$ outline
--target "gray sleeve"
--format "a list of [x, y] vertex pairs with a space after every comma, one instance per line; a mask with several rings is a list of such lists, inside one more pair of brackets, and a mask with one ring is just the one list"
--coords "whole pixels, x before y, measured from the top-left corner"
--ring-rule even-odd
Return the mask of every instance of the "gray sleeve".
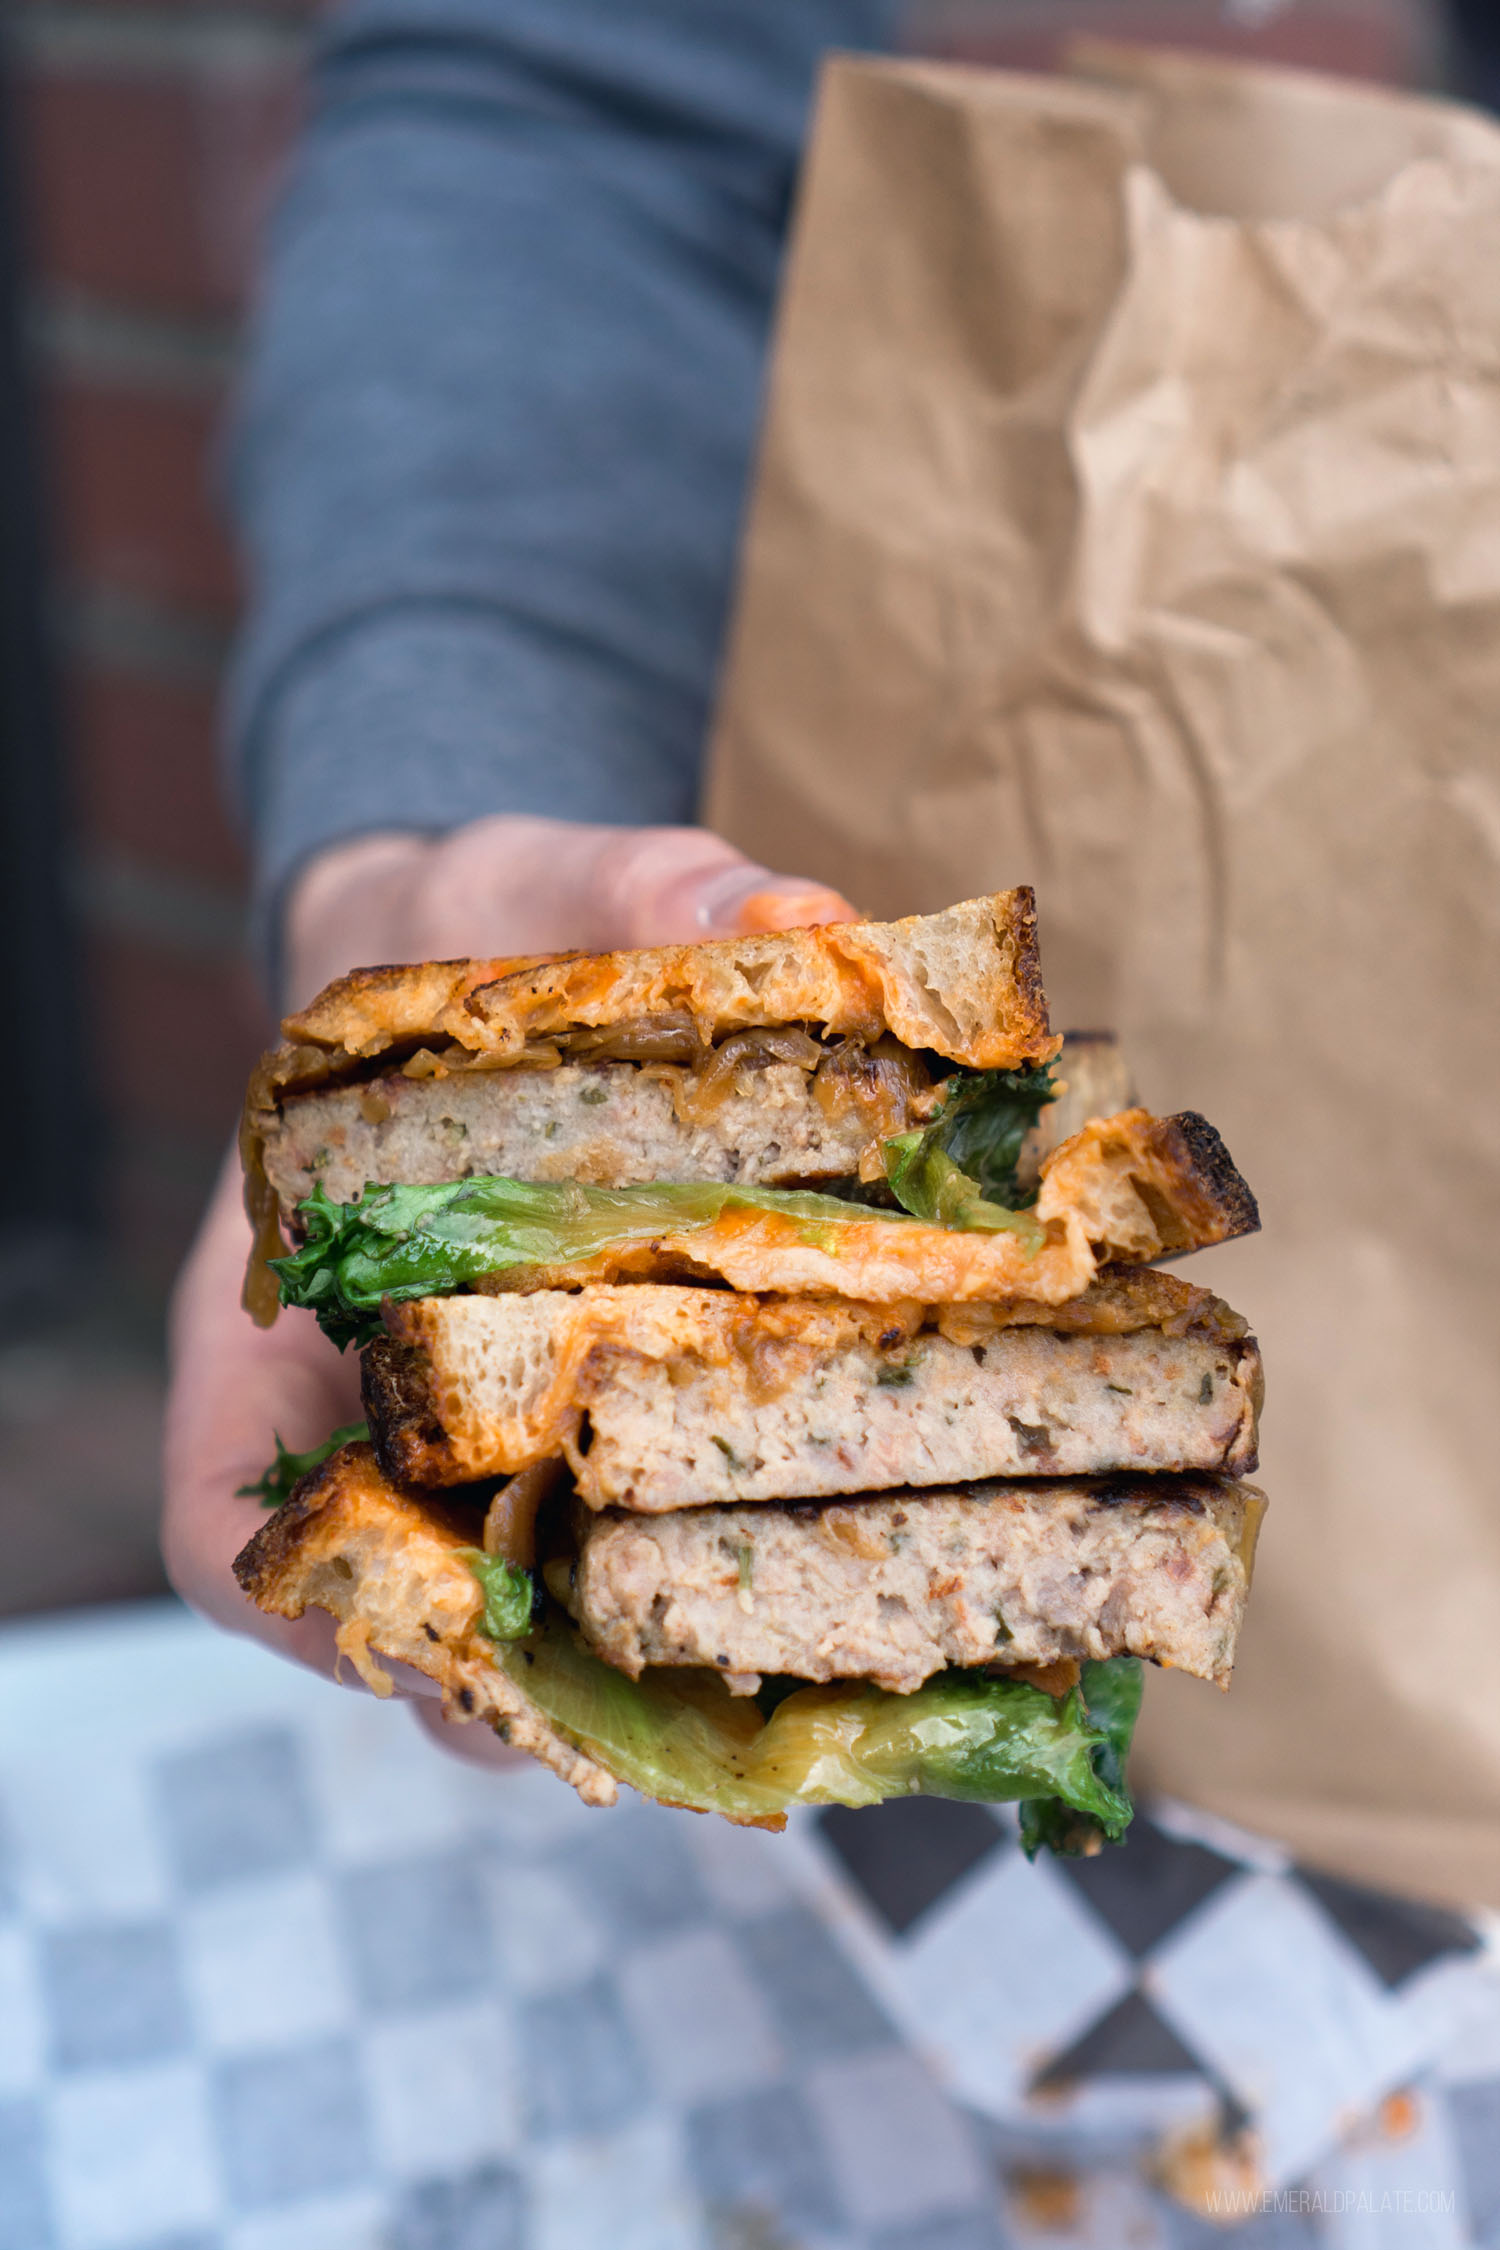
[[885, 26], [883, 0], [349, 0], [326, 34], [314, 76], [314, 114], [273, 230], [265, 291], [229, 452], [229, 488], [253, 589], [228, 710], [232, 776], [253, 833], [263, 905], [310, 854], [334, 841], [393, 825], [430, 832], [506, 809], [627, 823], [691, 818], [747, 469], [772, 295], [810, 90], [822, 49], [874, 44]]

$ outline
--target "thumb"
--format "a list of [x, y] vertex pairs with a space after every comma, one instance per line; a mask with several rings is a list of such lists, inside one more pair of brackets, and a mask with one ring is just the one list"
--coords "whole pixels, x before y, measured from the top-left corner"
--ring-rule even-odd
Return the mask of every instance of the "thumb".
[[776, 872], [748, 858], [707, 830], [683, 827], [619, 831], [605, 837], [596, 868], [596, 915], [620, 933], [612, 942], [630, 947], [669, 944], [859, 919], [857, 911], [840, 893], [811, 878]]

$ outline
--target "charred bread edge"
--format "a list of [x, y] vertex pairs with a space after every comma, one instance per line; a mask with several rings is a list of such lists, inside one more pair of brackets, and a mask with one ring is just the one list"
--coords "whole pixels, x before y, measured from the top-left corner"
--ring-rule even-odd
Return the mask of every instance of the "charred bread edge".
[[[348, 1515], [357, 1496], [350, 1486], [356, 1476], [374, 1457], [373, 1446], [358, 1441], [345, 1445], [300, 1480], [285, 1503], [269, 1516], [235, 1557], [232, 1568], [240, 1588], [258, 1604], [291, 1616], [300, 1612], [280, 1609], [282, 1599], [301, 1599], [289, 1583], [295, 1571], [311, 1562], [309, 1547], [315, 1532], [332, 1539], [339, 1517]], [[445, 1497], [431, 1493], [416, 1495], [390, 1493], [391, 1502], [421, 1518], [421, 1526], [455, 1545], [472, 1544], [474, 1527], [467, 1513]]]
[[[1164, 1157], [1178, 1160], [1184, 1188], [1201, 1207], [1198, 1248], [1259, 1232], [1261, 1221], [1257, 1200], [1235, 1164], [1218, 1131], [1201, 1113], [1186, 1111], [1161, 1119], [1160, 1147]], [[1171, 1146], [1173, 1138], [1180, 1144], [1180, 1152]]]
[[452, 1483], [455, 1469], [447, 1435], [435, 1406], [430, 1358], [420, 1344], [393, 1334], [374, 1339], [361, 1354], [361, 1395], [377, 1461], [383, 1473], [397, 1484]]

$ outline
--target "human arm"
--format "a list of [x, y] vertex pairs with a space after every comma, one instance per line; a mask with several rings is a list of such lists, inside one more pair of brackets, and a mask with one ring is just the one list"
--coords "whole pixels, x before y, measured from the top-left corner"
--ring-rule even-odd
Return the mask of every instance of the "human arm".
[[878, 0], [531, 0], [353, 0], [333, 15], [314, 76], [311, 121], [271, 233], [268, 274], [229, 457], [231, 498], [254, 592], [228, 712], [231, 779], [254, 838], [261, 931], [274, 964], [287, 886], [318, 853], [389, 829], [431, 837], [499, 812], [643, 825], [691, 820], [719, 655], [779, 259], [817, 60], [823, 47], [869, 45], [884, 27]]
[[[882, 10], [862, 0], [568, 0], [356, 0], [333, 18], [317, 77], [315, 114], [274, 231], [267, 285], [231, 455], [231, 487], [255, 594], [229, 712], [230, 765], [255, 844], [260, 922], [279, 996], [294, 1003], [359, 961], [638, 943], [731, 930], [761, 879], [688, 820], [714, 679], [775, 274], [817, 50], [872, 37]], [[300, 1315], [256, 1331], [237, 1306], [247, 1236], [230, 1165], [177, 1292], [165, 1548], [177, 1587], [206, 1613], [325, 1666], [327, 1633], [261, 1618], [237, 1591], [228, 1564], [257, 1517], [235, 1490], [265, 1467], [275, 1431], [299, 1451], [359, 1412], [353, 1372]], [[839, 908], [805, 890], [762, 912], [813, 920]], [[538, 836], [547, 817], [585, 824]]]

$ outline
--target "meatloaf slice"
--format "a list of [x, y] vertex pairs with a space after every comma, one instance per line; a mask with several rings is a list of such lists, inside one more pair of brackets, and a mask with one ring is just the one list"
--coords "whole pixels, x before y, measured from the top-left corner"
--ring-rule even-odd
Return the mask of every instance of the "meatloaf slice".
[[870, 1118], [852, 1103], [837, 1114], [818, 1100], [808, 1073], [795, 1063], [771, 1062], [740, 1074], [712, 1110], [694, 1120], [674, 1098], [676, 1082], [691, 1083], [682, 1066], [603, 1062], [410, 1078], [394, 1071], [362, 1084], [335, 1086], [288, 1096], [264, 1138], [264, 1169], [289, 1227], [295, 1207], [319, 1181], [335, 1202], [352, 1201], [368, 1183], [436, 1184], [475, 1175], [613, 1186], [660, 1181], [720, 1181], [766, 1185], [813, 1184], [854, 1174], [871, 1135]]
[[1128, 1653], [1228, 1685], [1264, 1499], [1253, 1487], [1211, 1479], [1161, 1477], [1038, 1483], [992, 1483], [821, 1506], [698, 1508], [656, 1520], [611, 1513], [583, 1524], [571, 1602], [587, 1636], [604, 1657], [634, 1677], [647, 1665], [713, 1666], [740, 1692], [753, 1692], [763, 1674], [813, 1681], [856, 1678], [908, 1693], [941, 1668], [1097, 1659]]
[[1179, 1332], [1065, 1333], [1040, 1325], [980, 1327], [939, 1309], [927, 1327], [919, 1309], [740, 1297], [728, 1292], [643, 1285], [430, 1300], [389, 1311], [392, 1334], [365, 1351], [365, 1406], [384, 1468], [403, 1482], [437, 1486], [515, 1472], [547, 1454], [565, 1453], [586, 1502], [652, 1513], [707, 1503], [817, 1497], [993, 1476], [1046, 1476], [1132, 1470], [1250, 1471], [1256, 1462], [1260, 1353], [1237, 1319], [1203, 1291], [1199, 1319]]

